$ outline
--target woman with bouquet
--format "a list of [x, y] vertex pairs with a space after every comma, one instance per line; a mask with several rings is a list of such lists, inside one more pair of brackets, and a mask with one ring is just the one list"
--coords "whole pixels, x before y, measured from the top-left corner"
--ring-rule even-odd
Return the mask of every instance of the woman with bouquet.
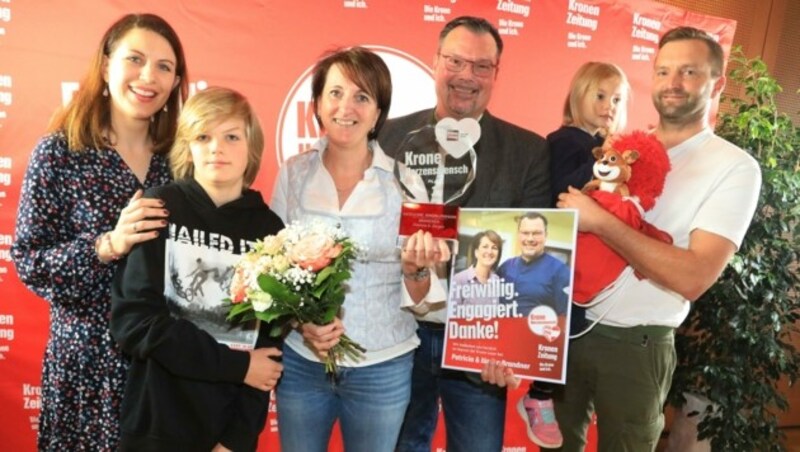
[[[391, 81], [388, 68], [380, 57], [363, 48], [356, 47], [329, 54], [315, 65], [312, 81], [312, 93], [316, 120], [326, 134], [309, 151], [294, 157], [282, 167], [273, 194], [271, 206], [286, 223], [321, 221], [338, 224], [362, 250], [354, 264], [340, 317], [327, 325], [302, 324], [286, 337], [284, 351], [284, 373], [277, 391], [281, 446], [283, 450], [326, 451], [334, 422], [339, 419], [345, 448], [349, 451], [393, 451], [410, 396], [410, 379], [413, 361], [412, 351], [417, 347], [416, 323], [412, 314], [402, 308], [401, 262], [397, 247], [401, 207], [403, 196], [393, 174], [394, 161], [385, 155], [375, 139], [388, 114], [391, 98]], [[340, 362], [336, 374], [326, 374], [323, 357], [339, 340], [346, 328], [348, 336], [366, 349], [361, 360], [346, 358]], [[430, 282], [410, 281], [412, 295]]]
[[241, 255], [253, 248], [257, 239], [280, 231], [284, 224], [264, 203], [260, 193], [248, 188], [257, 176], [263, 149], [263, 133], [247, 98], [230, 89], [212, 87], [192, 95], [181, 113], [176, 140], [170, 154], [170, 166], [176, 182], [146, 192], [145, 197], [161, 199], [170, 213], [169, 224], [158, 230], [159, 238], [134, 247], [115, 277], [112, 294], [111, 333], [122, 349], [132, 357], [132, 362], [122, 406], [121, 451], [254, 451], [266, 420], [269, 393], [282, 373], [277, 342], [269, 337], [270, 325], [264, 322], [234, 328], [228, 324], [226, 297], [235, 266]]

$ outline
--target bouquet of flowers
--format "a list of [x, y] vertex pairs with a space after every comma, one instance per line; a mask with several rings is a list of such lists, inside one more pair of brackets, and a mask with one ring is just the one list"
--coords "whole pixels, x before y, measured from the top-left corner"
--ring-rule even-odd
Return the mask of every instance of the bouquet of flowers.
[[[280, 336], [292, 322], [324, 325], [330, 323], [338, 313], [345, 297], [343, 283], [350, 278], [350, 263], [356, 257], [357, 248], [340, 227], [317, 221], [308, 224], [292, 223], [276, 235], [270, 235], [257, 242], [253, 250], [244, 255], [236, 267], [230, 289], [231, 308], [228, 315], [229, 320], [249, 321], [255, 318], [272, 324], [270, 336]], [[358, 360], [366, 350], [344, 334], [335, 346], [328, 351], [325, 361], [326, 372], [335, 374], [338, 362], [346, 356]]]

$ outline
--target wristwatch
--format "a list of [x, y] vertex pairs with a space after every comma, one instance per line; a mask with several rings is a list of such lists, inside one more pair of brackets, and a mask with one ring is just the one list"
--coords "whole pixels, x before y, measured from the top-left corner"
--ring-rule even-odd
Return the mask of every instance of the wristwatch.
[[427, 279], [430, 275], [430, 271], [428, 267], [419, 267], [416, 272], [410, 273], [403, 273], [405, 278], [414, 281], [421, 281]]

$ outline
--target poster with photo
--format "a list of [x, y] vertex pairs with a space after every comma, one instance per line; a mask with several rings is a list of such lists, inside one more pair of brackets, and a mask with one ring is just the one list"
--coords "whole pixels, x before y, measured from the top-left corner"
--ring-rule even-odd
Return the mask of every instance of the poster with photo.
[[458, 224], [458, 252], [453, 258], [448, 299], [443, 367], [479, 372], [488, 360], [502, 361], [522, 378], [561, 383], [565, 381], [574, 268], [574, 254], [577, 232], [577, 211], [565, 209], [461, 209]]

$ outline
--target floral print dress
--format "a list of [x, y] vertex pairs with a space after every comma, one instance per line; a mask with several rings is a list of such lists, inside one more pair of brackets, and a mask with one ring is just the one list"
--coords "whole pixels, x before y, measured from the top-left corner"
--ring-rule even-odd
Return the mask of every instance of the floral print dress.
[[53, 133], [42, 138], [32, 154], [23, 183], [16, 225], [16, 240], [12, 247], [12, 257], [21, 280], [31, 290], [50, 303], [50, 331], [44, 358], [42, 378], [42, 405], [39, 430], [39, 451], [111, 451], [116, 449], [119, 436], [119, 415], [128, 364], [109, 333], [111, 281], [117, 265], [101, 263], [95, 253], [95, 242], [99, 235], [114, 228], [120, 213], [137, 189], [163, 185], [171, 180], [165, 156], [153, 155], [143, 187], [119, 154], [112, 149], [87, 149], [81, 152], [70, 152], [63, 133]]

